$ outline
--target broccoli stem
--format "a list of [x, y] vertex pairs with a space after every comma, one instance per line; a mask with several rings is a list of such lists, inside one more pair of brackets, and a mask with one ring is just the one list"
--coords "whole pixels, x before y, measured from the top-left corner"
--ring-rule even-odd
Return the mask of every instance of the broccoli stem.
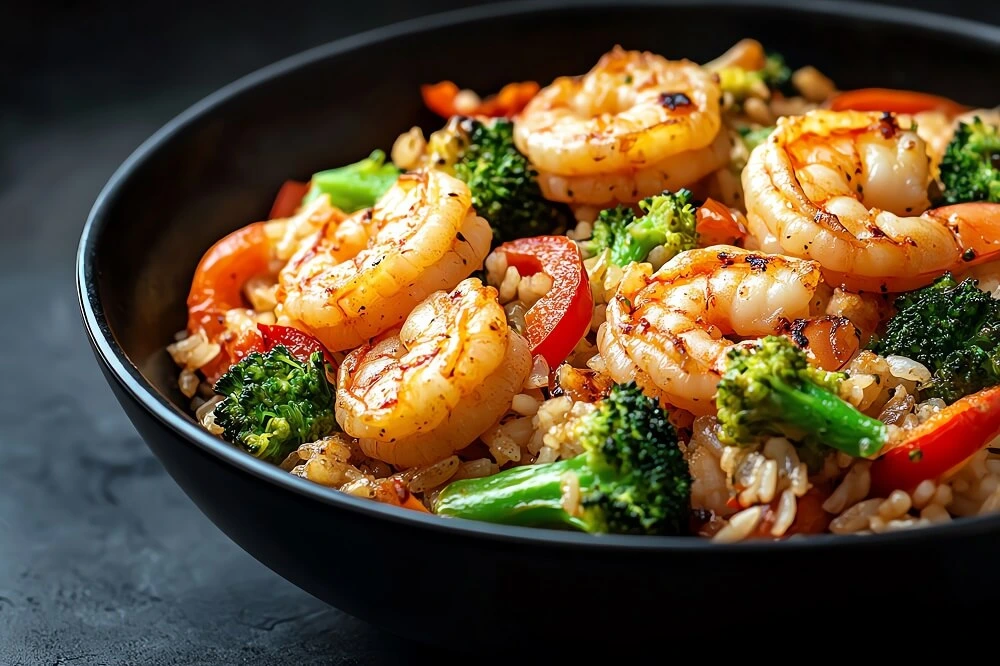
[[323, 171], [313, 174], [310, 188], [303, 200], [304, 206], [323, 194], [328, 194], [332, 205], [348, 213], [373, 206], [384, 193], [396, 182], [401, 171], [390, 162], [386, 162], [385, 152], [376, 149], [369, 157], [352, 164]]
[[[783, 423], [828, 445], [855, 457], [867, 457], [875, 454], [883, 447], [888, 438], [887, 426], [881, 421], [867, 416], [833, 393], [811, 382], [804, 382], [797, 386], [791, 386], [780, 380], [774, 379], [770, 382], [771, 396], [776, 412]], [[796, 433], [786, 432], [790, 437]]]
[[568, 514], [562, 506], [562, 479], [567, 472], [577, 475], [582, 495], [597, 483], [598, 477], [588, 464], [588, 454], [582, 454], [573, 458], [549, 463], [518, 466], [487, 477], [459, 480], [448, 485], [438, 497], [434, 509], [436, 514], [494, 523], [534, 527], [547, 527], [568, 526], [589, 532], [592, 526], [586, 519]]

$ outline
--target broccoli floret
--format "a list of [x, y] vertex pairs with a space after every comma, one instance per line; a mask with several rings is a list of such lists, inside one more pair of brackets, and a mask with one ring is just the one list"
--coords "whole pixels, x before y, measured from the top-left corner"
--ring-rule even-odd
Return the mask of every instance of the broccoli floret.
[[568, 219], [566, 207], [544, 199], [537, 180], [538, 174], [526, 157], [517, 150], [513, 138], [513, 122], [500, 118], [488, 123], [466, 118], [460, 125], [465, 134], [465, 146], [453, 167], [455, 176], [470, 186], [475, 211], [490, 223], [494, 236], [494, 245], [513, 239], [550, 233], [565, 225]]
[[896, 312], [887, 323], [885, 332], [869, 346], [880, 355], [900, 355], [922, 363], [932, 372], [932, 380], [920, 389], [924, 397], [939, 397], [949, 404], [964, 396], [1000, 383], [1000, 302], [979, 288], [976, 280], [969, 278], [959, 283], [949, 273], [928, 286], [899, 296], [895, 303]]
[[683, 251], [697, 247], [696, 210], [692, 202], [692, 192], [682, 188], [675, 193], [669, 191], [640, 201], [638, 205], [643, 215], [637, 216], [632, 208], [624, 206], [603, 210], [595, 222], [592, 238], [582, 245], [589, 254], [598, 254], [608, 247], [611, 251], [611, 261], [622, 268], [632, 262], [644, 261], [652, 249], [661, 245], [665, 247], [668, 259]]
[[303, 205], [309, 203], [322, 194], [329, 194], [331, 205], [349, 213], [373, 206], [377, 201], [396, 181], [401, 173], [400, 169], [390, 162], [386, 162], [386, 154], [380, 150], [374, 150], [369, 157], [352, 164], [316, 173], [312, 176], [310, 188], [303, 200]]
[[748, 152], [752, 152], [756, 147], [767, 140], [767, 139], [776, 128], [773, 125], [756, 129], [744, 128], [739, 131], [745, 146]]
[[950, 354], [938, 369], [934, 371], [931, 381], [921, 388], [922, 398], [938, 397], [950, 405], [963, 397], [1000, 383], [1000, 327], [994, 326], [982, 332], [981, 336]]
[[783, 55], [776, 52], [769, 52], [766, 57], [765, 65], [760, 72], [764, 80], [770, 89], [775, 90], [781, 89], [791, 80], [791, 70], [787, 65]]
[[307, 363], [300, 361], [283, 345], [275, 345], [268, 353], [252, 352], [229, 369], [215, 384], [215, 392], [226, 397], [215, 407], [215, 422], [224, 429], [223, 438], [240, 446], [255, 456], [273, 462], [281, 462], [287, 455], [301, 444], [319, 439], [336, 430], [333, 391], [326, 374], [326, 364], [322, 352], [314, 352]]
[[[593, 411], [578, 418], [571, 428], [585, 451], [573, 458], [550, 463], [517, 466], [488, 477], [455, 481], [441, 491], [434, 508], [439, 515], [514, 525], [575, 529], [590, 533], [679, 534], [686, 532], [689, 526], [691, 477], [686, 459], [679, 445], [677, 432], [658, 402], [644, 395], [634, 382], [626, 385], [615, 385]], [[579, 485], [580, 509], [571, 514], [563, 505], [563, 488], [567, 478], [574, 478]]]
[[842, 373], [829, 372], [810, 365], [804, 351], [782, 336], [768, 336], [748, 346], [736, 346], [729, 352], [726, 370], [719, 384], [716, 397], [720, 440], [729, 445], [748, 445], [756, 443], [769, 436], [782, 435], [816, 451], [831, 447], [855, 456], [867, 457], [876, 454], [887, 442], [887, 427], [882, 421], [868, 417], [838, 396], [839, 385], [846, 376]]
[[731, 94], [738, 103], [750, 97], [769, 98], [772, 91], [783, 90], [790, 79], [791, 72], [782, 55], [777, 53], [767, 55], [764, 67], [759, 70], [748, 70], [738, 66], [727, 66], [718, 71], [721, 89]]
[[976, 201], [1000, 202], [1000, 132], [997, 125], [989, 125], [976, 116], [971, 123], [960, 122], [940, 162], [940, 179], [943, 187], [942, 201], [949, 204]]

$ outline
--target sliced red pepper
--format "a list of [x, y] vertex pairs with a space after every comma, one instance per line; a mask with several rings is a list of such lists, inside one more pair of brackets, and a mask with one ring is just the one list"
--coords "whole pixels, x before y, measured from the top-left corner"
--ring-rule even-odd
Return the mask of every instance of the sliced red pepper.
[[421, 87], [421, 92], [425, 105], [433, 112], [446, 119], [456, 115], [495, 117], [510, 117], [521, 111], [540, 89], [539, 84], [533, 81], [515, 82], [506, 85], [496, 94], [483, 99], [475, 109], [458, 110], [455, 105], [455, 100], [461, 90], [453, 81], [442, 81], [434, 84], [428, 84]]
[[449, 81], [444, 81], [433, 84], [426, 84], [421, 87], [421, 93], [425, 106], [434, 113], [444, 118], [449, 118], [455, 114], [454, 100], [460, 91], [459, 87], [453, 82]]
[[829, 109], [836, 111], [850, 110], [861, 111], [878, 111], [911, 114], [927, 111], [941, 111], [950, 116], [956, 116], [971, 109], [951, 99], [923, 92], [883, 88], [862, 88], [839, 93], [829, 103]]
[[492, 117], [510, 117], [519, 113], [540, 90], [539, 84], [531, 81], [508, 83], [495, 95], [484, 100], [474, 114]]
[[746, 237], [747, 231], [743, 224], [738, 221], [727, 205], [708, 197], [703, 204], [696, 211], [696, 229], [699, 239], [699, 244], [706, 247], [719, 244], [732, 245]]
[[303, 182], [292, 180], [288, 180], [282, 186], [276, 196], [269, 214], [269, 219], [277, 219], [289, 217], [293, 215], [299, 207], [308, 191], [310, 186], [309, 182]]
[[542, 272], [552, 278], [553, 285], [549, 292], [533, 305], [525, 314], [528, 340], [532, 348], [532, 353], [542, 355], [552, 370], [563, 362], [589, 330], [593, 311], [593, 299], [583, 259], [576, 244], [569, 237], [553, 235], [519, 239], [505, 243], [495, 250], [504, 254], [508, 265], [517, 268], [522, 277]]
[[873, 496], [886, 497], [896, 488], [909, 492], [924, 480], [935, 479], [964, 462], [1000, 433], [1000, 385], [964, 397], [936, 414], [909, 433], [905, 442], [890, 449], [871, 465], [871, 486]]
[[269, 351], [277, 345], [283, 345], [297, 358], [306, 363], [314, 352], [322, 352], [328, 363], [335, 365], [334, 361], [326, 348], [314, 337], [296, 328], [278, 325], [267, 325], [258, 323], [257, 327], [263, 339], [263, 351]]
[[250, 329], [243, 332], [232, 341], [223, 343], [232, 364], [237, 363], [250, 353], [255, 352], [263, 352], [267, 350], [263, 339], [259, 331]]

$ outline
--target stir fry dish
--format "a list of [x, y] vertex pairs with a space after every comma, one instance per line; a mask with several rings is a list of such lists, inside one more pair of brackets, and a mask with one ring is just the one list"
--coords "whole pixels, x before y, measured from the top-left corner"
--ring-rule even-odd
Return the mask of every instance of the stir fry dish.
[[166, 349], [180, 369], [178, 385], [199, 424], [238, 448], [302, 478], [349, 495], [454, 520], [606, 534], [687, 536], [720, 542], [876, 533], [940, 523], [1000, 511], [1000, 110], [970, 106], [928, 92], [881, 88], [843, 90], [816, 68], [792, 63], [747, 38], [707, 63], [615, 46], [590, 68], [545, 82], [515, 81], [491, 93], [440, 80], [413, 91], [440, 120], [435, 128], [414, 127], [386, 145], [280, 188], [269, 215], [222, 238], [205, 252], [191, 280], [186, 327]]

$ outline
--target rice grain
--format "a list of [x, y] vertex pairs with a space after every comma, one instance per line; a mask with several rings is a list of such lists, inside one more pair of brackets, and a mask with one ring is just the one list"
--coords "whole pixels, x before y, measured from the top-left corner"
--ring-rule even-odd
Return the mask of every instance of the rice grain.
[[723, 528], [712, 537], [713, 541], [724, 543], [732, 543], [742, 541], [753, 532], [762, 518], [764, 507], [760, 506], [753, 506], [734, 514]]
[[579, 515], [581, 494], [579, 480], [576, 474], [569, 472], [565, 472], [560, 479], [561, 501], [562, 508], [568, 515], [573, 516]]
[[923, 481], [917, 485], [912, 494], [912, 504], [915, 509], [921, 509], [929, 503], [934, 496], [936, 489], [935, 483], [929, 479]]
[[885, 501], [880, 504], [878, 511], [879, 515], [883, 520], [888, 521], [898, 518], [908, 512], [911, 507], [911, 498], [907, 493], [901, 490], [894, 490]]
[[538, 411], [540, 405], [540, 401], [531, 396], [524, 393], [521, 393], [514, 396], [511, 407], [513, 411], [523, 416], [534, 416]]
[[499, 287], [499, 303], [504, 304], [514, 299], [521, 278], [517, 268], [512, 266], [507, 266], [503, 279]]
[[184, 368], [179, 375], [178, 386], [183, 395], [188, 398], [194, 397], [197, 391], [200, 382], [197, 375], [191, 370], [187, 368]]
[[391, 149], [391, 161], [401, 169], [408, 170], [417, 167], [427, 145], [426, 140], [420, 127], [415, 126], [406, 132], [398, 136]]
[[481, 458], [460, 463], [455, 473], [451, 478], [452, 481], [469, 478], [479, 478], [491, 475], [498, 472], [499, 468], [492, 461], [487, 458]]
[[841, 483], [827, 499], [821, 507], [830, 514], [840, 514], [845, 508], [858, 502], [868, 495], [870, 488], [870, 461], [864, 460], [858, 460], [850, 469]]
[[921, 518], [932, 523], [951, 521], [951, 516], [948, 511], [941, 504], [933, 503], [923, 508], [920, 513]]
[[458, 470], [460, 463], [458, 456], [453, 455], [435, 463], [421, 468], [413, 473], [409, 478], [406, 484], [411, 493], [422, 493], [441, 486], [453, 477]]
[[539, 354], [534, 357], [531, 370], [522, 387], [528, 389], [548, 387], [550, 370], [547, 361], [542, 355]]
[[879, 507], [883, 500], [877, 498], [873, 498], [856, 503], [831, 521], [829, 528], [830, 532], [837, 534], [848, 534], [869, 528], [869, 518], [877, 514]]
[[797, 509], [797, 503], [795, 494], [791, 489], [787, 489], [782, 492], [780, 497], [773, 526], [771, 530], [772, 537], [782, 537], [795, 520]]

